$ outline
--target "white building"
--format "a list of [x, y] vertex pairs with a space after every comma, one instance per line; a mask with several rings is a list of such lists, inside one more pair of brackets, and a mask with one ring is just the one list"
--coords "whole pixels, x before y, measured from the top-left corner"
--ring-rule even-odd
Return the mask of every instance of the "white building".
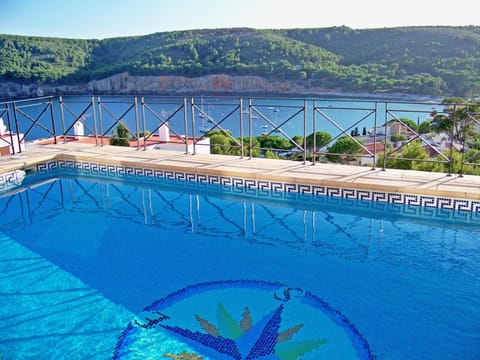
[[25, 150], [25, 143], [23, 134], [19, 134], [11, 133], [7, 128], [4, 122], [2, 117], [0, 117], [0, 155], [7, 155], [20, 152]]
[[[158, 143], [147, 147], [150, 149], [160, 149], [165, 150], [178, 151], [190, 153], [194, 153], [201, 154], [210, 154], [210, 138], [206, 137], [200, 138], [196, 138], [195, 147], [194, 144], [193, 138], [189, 137], [187, 139], [183, 136], [170, 135], [169, 129], [168, 125], [165, 124], [160, 127], [158, 137]], [[154, 139], [154, 137], [150, 137], [150, 139]]]

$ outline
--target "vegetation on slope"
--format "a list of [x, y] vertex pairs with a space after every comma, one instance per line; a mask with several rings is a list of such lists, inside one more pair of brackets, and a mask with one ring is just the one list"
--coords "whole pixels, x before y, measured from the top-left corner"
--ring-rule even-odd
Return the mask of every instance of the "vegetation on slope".
[[115, 38], [100, 40], [76, 40], [70, 39], [0, 35], [0, 81], [51, 83], [60, 84], [82, 82], [103, 78], [125, 71], [133, 75], [177, 75], [195, 77], [211, 74], [256, 75], [273, 80], [284, 80], [304, 82], [309, 85], [346, 91], [375, 91], [415, 93], [433, 95], [452, 95], [470, 97], [480, 93], [480, 27], [425, 27], [355, 30], [345, 27], [316, 29], [258, 30], [244, 28], [163, 32], [144, 36]]

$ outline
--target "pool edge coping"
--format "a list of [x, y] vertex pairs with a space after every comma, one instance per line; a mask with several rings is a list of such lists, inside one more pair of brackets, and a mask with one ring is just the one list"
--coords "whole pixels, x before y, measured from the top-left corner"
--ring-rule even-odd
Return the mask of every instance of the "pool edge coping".
[[[164, 164], [160, 158], [155, 163], [149, 162], [134, 161], [126, 159], [117, 159], [110, 157], [98, 157], [65, 151], [60, 151], [53, 154], [43, 154], [32, 157], [19, 157], [17, 162], [6, 167], [0, 166], [0, 184], [7, 179], [12, 179], [12, 172], [19, 170], [31, 170], [50, 162], [66, 161], [79, 162], [86, 164], [100, 164], [135, 169], [166, 171], [177, 173], [190, 174], [212, 177], [250, 180], [264, 187], [267, 182], [271, 188], [287, 191], [298, 191], [294, 189], [321, 187], [326, 189], [321, 195], [387, 202], [401, 203], [431, 207], [459, 209], [475, 212], [480, 212], [480, 193], [474, 193], [457, 191], [441, 190], [430, 187], [426, 188], [396, 185], [376, 184], [361, 182], [321, 179], [312, 177], [312, 173], [303, 172], [296, 176], [281, 174], [265, 173], [219, 169], [208, 166], [171, 165], [166, 160]], [[380, 169], [365, 168], [366, 173], [379, 175], [385, 172]], [[437, 179], [447, 179], [447, 174], [435, 174]], [[289, 189], [280, 189], [278, 183], [289, 185]], [[300, 169], [308, 169], [311, 165], [299, 164]], [[234, 157], [235, 160], [250, 161], [251, 159]], [[194, 156], [190, 154], [181, 154], [175, 153], [173, 155]], [[444, 206], [448, 202], [453, 204]], [[393, 179], [385, 179], [390, 182]], [[305, 177], [301, 175], [310, 175]]]

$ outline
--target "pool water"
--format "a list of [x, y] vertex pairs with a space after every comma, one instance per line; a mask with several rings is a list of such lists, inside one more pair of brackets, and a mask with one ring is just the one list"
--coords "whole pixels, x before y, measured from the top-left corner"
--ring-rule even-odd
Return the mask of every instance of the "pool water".
[[0, 359], [309, 359], [332, 358], [355, 359], [480, 359], [480, 221], [477, 214], [321, 197], [248, 191], [179, 181], [130, 181], [94, 178], [80, 174], [57, 173], [49, 176], [29, 175], [24, 181], [25, 189], [18, 189], [0, 196]]

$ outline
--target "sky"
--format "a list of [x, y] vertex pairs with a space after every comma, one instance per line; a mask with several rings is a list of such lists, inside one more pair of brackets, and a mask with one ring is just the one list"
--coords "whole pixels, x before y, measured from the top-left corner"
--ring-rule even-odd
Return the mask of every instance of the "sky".
[[480, 17], [472, 0], [458, 0], [447, 3], [429, 0], [298, 0], [291, 1], [277, 0], [0, 0], [0, 34], [7, 34], [90, 39], [99, 39], [124, 36], [144, 35], [159, 32], [196, 29], [217, 28], [247, 27], [259, 29], [318, 28], [344, 25], [355, 29], [378, 28], [405, 26], [445, 25], [454, 26], [480, 25]]

